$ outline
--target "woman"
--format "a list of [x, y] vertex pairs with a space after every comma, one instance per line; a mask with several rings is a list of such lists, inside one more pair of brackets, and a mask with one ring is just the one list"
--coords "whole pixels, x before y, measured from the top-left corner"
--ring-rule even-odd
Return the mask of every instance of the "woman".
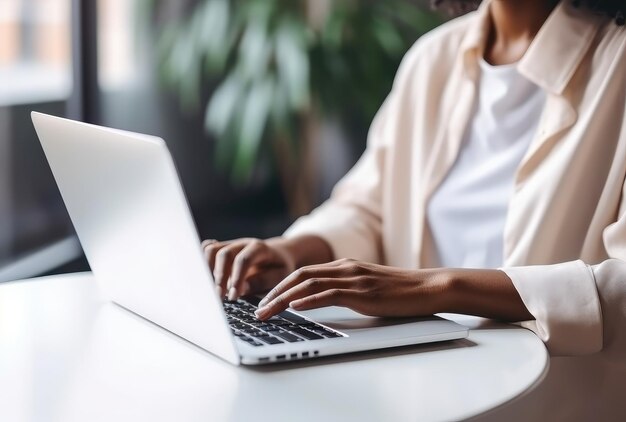
[[[204, 247], [219, 290], [230, 298], [271, 289], [257, 314], [263, 320], [291, 305], [296, 311], [331, 305], [347, 306], [366, 315], [401, 316], [454, 312], [519, 322], [535, 331], [554, 356], [584, 356], [555, 363], [563, 372], [548, 379], [534, 404], [538, 416], [547, 417], [544, 397], [587, 398], [551, 411], [550, 415], [571, 419], [612, 417], [626, 406], [621, 398], [626, 378], [626, 74], [626, 32], [624, 25], [625, 1], [484, 0], [478, 10], [447, 23], [418, 40], [403, 61], [390, 94], [372, 124], [365, 155], [334, 189], [333, 196], [313, 213], [298, 220], [282, 237], [266, 240], [242, 239], [229, 242], [206, 241]], [[571, 382], [548, 391], [565, 375]]]

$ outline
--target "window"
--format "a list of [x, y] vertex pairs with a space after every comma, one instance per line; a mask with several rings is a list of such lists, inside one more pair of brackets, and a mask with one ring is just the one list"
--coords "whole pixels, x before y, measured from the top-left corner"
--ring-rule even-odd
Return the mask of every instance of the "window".
[[0, 0], [0, 37], [3, 41], [0, 45], [0, 78], [3, 82], [0, 86], [0, 106], [11, 106], [19, 104], [28, 104], [67, 99], [70, 94], [72, 82], [71, 72], [70, 11], [70, 0]]
[[73, 93], [71, 37], [71, 0], [0, 0], [0, 96], [0, 217], [0, 281], [37, 275], [79, 255], [80, 249], [74, 236], [71, 224], [30, 121], [30, 111], [35, 110], [62, 116], [66, 114], [67, 104]]

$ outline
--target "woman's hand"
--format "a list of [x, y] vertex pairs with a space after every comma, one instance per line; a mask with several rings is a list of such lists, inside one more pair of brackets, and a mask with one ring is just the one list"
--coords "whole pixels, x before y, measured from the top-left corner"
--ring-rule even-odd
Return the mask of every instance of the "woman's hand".
[[264, 320], [290, 307], [296, 310], [304, 310], [335, 305], [347, 307], [364, 315], [387, 317], [422, 316], [443, 312], [459, 313], [509, 321], [523, 321], [533, 319], [508, 276], [502, 270], [488, 269], [446, 269], [408, 270], [343, 259], [326, 264], [304, 267], [291, 274], [274, 288], [261, 302], [256, 314], [259, 319]]
[[205, 240], [202, 244], [209, 266], [213, 274], [219, 297], [227, 295], [229, 300], [234, 300], [240, 296], [266, 291], [273, 287], [281, 280], [295, 270], [295, 261], [285, 244], [285, 239], [275, 238], [267, 240], [262, 240], [250, 238], [244, 238], [230, 241], [220, 242], [213, 240]]
[[298, 267], [332, 261], [332, 252], [329, 245], [321, 238], [313, 235], [304, 235], [299, 237], [289, 238], [278, 237], [266, 240], [248, 238], [222, 242], [214, 240], [205, 240], [202, 244], [209, 266], [213, 274], [220, 298], [227, 294], [229, 300], [234, 300], [243, 295], [261, 293], [270, 289], [294, 271]]
[[343, 259], [325, 264], [300, 268], [286, 278], [271, 291], [261, 302], [256, 314], [259, 319], [264, 320], [290, 307], [296, 310], [304, 310], [334, 305], [347, 307], [362, 314], [373, 316], [395, 317], [429, 315], [441, 311], [441, 300], [444, 296], [442, 292], [447, 288], [448, 280], [443, 272], [431, 270], [408, 270]]

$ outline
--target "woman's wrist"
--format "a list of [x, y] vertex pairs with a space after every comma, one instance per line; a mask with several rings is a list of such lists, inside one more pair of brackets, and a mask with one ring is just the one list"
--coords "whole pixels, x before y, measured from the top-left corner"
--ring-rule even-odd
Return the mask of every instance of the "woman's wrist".
[[435, 303], [437, 307], [437, 312], [444, 312], [465, 314], [510, 321], [519, 321], [533, 319], [509, 277], [502, 270], [488, 269], [439, 269], [434, 276], [437, 286]]
[[415, 278], [420, 287], [417, 292], [418, 296], [416, 302], [422, 302], [425, 294], [427, 298], [427, 310], [420, 309], [418, 313], [428, 313], [433, 314], [437, 313], [456, 312], [453, 310], [458, 308], [459, 297], [459, 287], [454, 285], [458, 280], [458, 274], [447, 269], [428, 269], [426, 270], [417, 270]]
[[311, 235], [305, 235], [292, 238], [278, 237], [272, 238], [267, 240], [267, 244], [274, 248], [282, 254], [291, 271], [304, 266], [319, 264], [332, 261], [333, 257], [332, 250], [326, 241], [317, 236]]

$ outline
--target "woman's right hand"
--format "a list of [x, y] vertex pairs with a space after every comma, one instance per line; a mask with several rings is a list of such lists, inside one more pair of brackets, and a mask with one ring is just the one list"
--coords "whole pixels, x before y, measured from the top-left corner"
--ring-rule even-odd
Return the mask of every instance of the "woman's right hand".
[[266, 240], [247, 238], [221, 242], [214, 240], [206, 240], [201, 243], [214, 279], [219, 297], [227, 296], [229, 300], [234, 300], [244, 295], [261, 293], [271, 289], [296, 269], [296, 262], [287, 246], [287, 240], [279, 237]]

